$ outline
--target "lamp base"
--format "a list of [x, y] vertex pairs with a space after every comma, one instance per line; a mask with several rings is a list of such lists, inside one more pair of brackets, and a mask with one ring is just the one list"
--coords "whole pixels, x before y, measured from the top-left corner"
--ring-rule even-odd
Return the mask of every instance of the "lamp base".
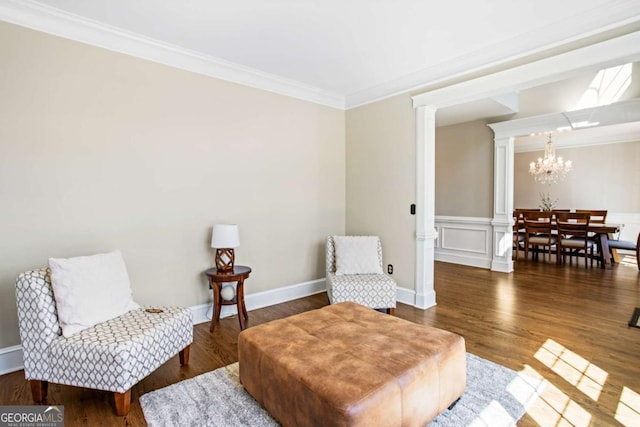
[[234, 248], [218, 248], [216, 251], [215, 261], [217, 270], [220, 271], [229, 271], [233, 270], [234, 264]]

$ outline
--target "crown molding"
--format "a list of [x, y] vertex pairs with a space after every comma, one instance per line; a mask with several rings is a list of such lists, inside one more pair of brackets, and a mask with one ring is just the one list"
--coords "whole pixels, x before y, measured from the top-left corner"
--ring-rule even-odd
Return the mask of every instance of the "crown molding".
[[[577, 11], [573, 19], [562, 23], [563, 25], [551, 24], [500, 43], [468, 53], [376, 86], [357, 91], [346, 95], [346, 108], [350, 109], [401, 94], [421, 89], [428, 85], [433, 86], [456, 80], [464, 80], [464, 76], [471, 76], [497, 67], [510, 68], [525, 58], [564, 48], [567, 52], [582, 39], [591, 38], [628, 25], [640, 22], [640, 16], [637, 0], [617, 0], [604, 7], [581, 11]], [[545, 43], [541, 46], [533, 46], [532, 41], [539, 40], [541, 34], [545, 34], [545, 40], [560, 40]], [[575, 27], [577, 35], [569, 38], [564, 37], [566, 26]]]
[[505, 92], [518, 91], [576, 76], [588, 70], [597, 70], [625, 62], [635, 62], [640, 60], [640, 30], [622, 36], [553, 56], [531, 62], [491, 74], [416, 95], [412, 97], [414, 108], [423, 105], [431, 105], [440, 108], [466, 103], [498, 95]]
[[288, 79], [180, 47], [149, 38], [29, 0], [0, 0], [0, 20], [57, 36], [181, 69], [235, 83], [338, 109], [345, 109], [344, 96], [326, 91], [294, 80]]
[[[640, 122], [635, 122], [623, 127], [615, 127], [606, 131], [599, 131], [596, 127], [593, 132], [586, 130], [582, 130], [574, 132], [565, 132], [553, 135], [553, 142], [556, 149], [585, 147], [592, 146], [636, 142], [640, 142]], [[535, 152], [539, 152], [544, 151], [544, 146], [546, 141], [546, 137], [540, 136], [538, 137], [523, 137], [515, 139], [514, 148], [514, 153]]]
[[487, 124], [494, 132], [495, 138], [504, 138], [524, 136], [542, 132], [557, 132], [567, 127], [571, 128], [580, 122], [591, 120], [598, 123], [592, 129], [604, 126], [640, 122], [640, 97], [606, 105], [568, 112], [558, 112]]
[[537, 37], [544, 33], [547, 40], [559, 40], [562, 36], [562, 28], [571, 25], [578, 30], [579, 35], [540, 47], [532, 47], [533, 34], [523, 34], [508, 41], [466, 54], [387, 82], [346, 95], [331, 92], [297, 81], [289, 79], [149, 38], [108, 25], [30, 0], [0, 0], [0, 20], [72, 40], [227, 81], [339, 109], [349, 109], [431, 85], [441, 84], [499, 66], [505, 67], [527, 56], [539, 54], [547, 50], [570, 45], [583, 38], [590, 37], [640, 21], [640, 15], [637, 10], [637, 0], [616, 0], [606, 7], [579, 12], [571, 22], [565, 22], [562, 26], [550, 25], [536, 31]]

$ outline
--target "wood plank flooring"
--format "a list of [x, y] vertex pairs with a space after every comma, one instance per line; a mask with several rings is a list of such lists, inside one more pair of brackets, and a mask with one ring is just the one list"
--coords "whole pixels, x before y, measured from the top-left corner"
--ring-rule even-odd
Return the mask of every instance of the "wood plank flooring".
[[[468, 352], [540, 378], [546, 384], [543, 398], [538, 399], [518, 425], [523, 426], [595, 426], [640, 425], [640, 329], [626, 327], [635, 306], [640, 308], [640, 274], [635, 266], [616, 265], [613, 270], [518, 261], [515, 274], [506, 274], [452, 264], [436, 263], [435, 272], [437, 307], [424, 311], [400, 303], [395, 314], [404, 319], [453, 331], [465, 337]], [[65, 405], [66, 426], [96, 426], [146, 425], [138, 399], [142, 394], [237, 361], [237, 338], [239, 331], [237, 318], [225, 318], [212, 334], [208, 332], [208, 323], [195, 326], [190, 365], [181, 369], [176, 356], [132, 389], [132, 410], [126, 418], [114, 416], [111, 393], [50, 384], [48, 403]], [[325, 293], [249, 312], [249, 326], [325, 306], [328, 302]], [[23, 371], [0, 376], [0, 405], [32, 404], [30, 393]]]

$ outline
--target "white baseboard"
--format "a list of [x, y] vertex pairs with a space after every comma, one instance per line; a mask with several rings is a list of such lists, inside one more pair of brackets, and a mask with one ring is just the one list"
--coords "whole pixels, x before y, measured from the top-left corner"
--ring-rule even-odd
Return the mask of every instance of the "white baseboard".
[[[315, 280], [246, 295], [245, 300], [248, 311], [286, 302], [326, 291], [326, 283], [324, 278]], [[0, 349], [0, 375], [5, 374], [23, 369], [22, 347], [19, 345]], [[212, 303], [207, 303], [189, 307], [193, 314], [193, 321], [194, 325], [210, 321], [212, 310]], [[414, 307], [416, 295], [414, 290], [401, 287], [397, 287], [397, 301]], [[237, 314], [237, 306], [222, 306], [221, 318], [228, 317]]]
[[[326, 283], [324, 278], [315, 280], [255, 293], [250, 294], [245, 296], [245, 303], [249, 311], [301, 298], [326, 291]], [[190, 307], [193, 314], [194, 324], [198, 324], [210, 321], [212, 314], [212, 303], [208, 303]], [[237, 306], [222, 306], [220, 318], [232, 316], [237, 314]]]
[[[270, 290], [246, 295], [245, 300], [247, 306], [247, 310], [252, 310], [269, 306], [308, 296], [322, 292], [326, 290], [325, 278], [282, 287]], [[5, 374], [23, 369], [23, 358], [21, 345], [4, 348], [0, 348], [0, 375]], [[192, 312], [194, 325], [210, 321], [212, 310], [212, 304], [208, 303], [189, 307]], [[221, 317], [227, 317], [238, 313], [236, 306], [222, 306]]]
[[23, 356], [21, 344], [9, 347], [3, 348], [0, 349], [0, 375], [2, 375], [23, 369]]
[[441, 253], [436, 251], [434, 255], [434, 260], [444, 262], [457, 264], [481, 268], [490, 269], [492, 264], [492, 260], [486, 258], [470, 256], [465, 254], [453, 253]]
[[434, 306], [437, 305], [436, 300], [436, 296], [435, 291], [431, 290], [427, 294], [421, 295], [416, 295], [416, 301], [415, 306], [420, 309], [425, 310]]
[[402, 287], [398, 286], [396, 290], [397, 292], [396, 298], [398, 302], [409, 305], [415, 306], [416, 294], [415, 290]]

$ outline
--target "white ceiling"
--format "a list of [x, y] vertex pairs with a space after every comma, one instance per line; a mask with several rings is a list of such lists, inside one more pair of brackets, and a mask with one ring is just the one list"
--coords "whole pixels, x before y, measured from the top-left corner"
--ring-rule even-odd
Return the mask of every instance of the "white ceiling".
[[[246, 72], [275, 77], [309, 91], [325, 94], [341, 100], [347, 108], [455, 76], [510, 62], [520, 57], [565, 44], [627, 24], [640, 22], [639, 0], [494, 0], [482, 2], [475, 0], [453, 0], [442, 2], [419, 0], [252, 0], [231, 1], [199, 0], [46, 0], [32, 1], [0, 0], [0, 8], [28, 8], [52, 15], [63, 15], [68, 22], [80, 22], [126, 34], [130, 39], [140, 35], [146, 40], [216, 60], [221, 60]], [[0, 18], [23, 24], [19, 19], [8, 19], [0, 13]]]

